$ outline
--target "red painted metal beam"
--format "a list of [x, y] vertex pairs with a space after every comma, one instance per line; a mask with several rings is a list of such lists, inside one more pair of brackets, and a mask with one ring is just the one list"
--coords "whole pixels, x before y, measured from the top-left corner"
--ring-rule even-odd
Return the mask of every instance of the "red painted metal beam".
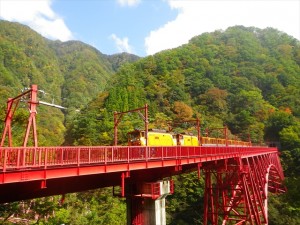
[[30, 95], [29, 107], [30, 115], [29, 120], [27, 126], [26, 134], [24, 139], [23, 146], [26, 147], [29, 133], [31, 126], [33, 126], [33, 130], [34, 144], [36, 148], [37, 146], [37, 142], [36, 125], [35, 121], [36, 109], [36, 105], [38, 104], [37, 99], [37, 85], [32, 85], [31, 89], [25, 91], [21, 94], [13, 98], [9, 98], [7, 102], [7, 110], [5, 120], [5, 125], [1, 140], [0, 146], [3, 148], [6, 136], [7, 134], [8, 138], [8, 146], [12, 146], [11, 124], [15, 110], [17, 109], [19, 102], [21, 98], [27, 95]]
[[25, 134], [23, 145], [25, 147], [27, 146], [29, 134], [31, 128], [32, 126], [33, 136], [33, 142], [35, 147], [39, 146], [38, 145], [37, 135], [36, 124], [36, 116], [37, 112], [36, 108], [38, 103], [37, 98], [37, 94], [38, 88], [37, 90], [37, 85], [32, 85], [30, 93], [29, 109], [30, 115], [28, 121], [27, 128]]
[[[147, 145], [148, 137], [147, 139], [148, 125], [149, 121], [148, 120], [148, 106], [146, 103], [144, 107], [131, 110], [124, 112], [114, 112], [114, 145], [117, 146], [118, 142], [118, 125], [121, 121], [122, 118], [124, 114], [133, 113], [131, 112], [136, 112], [141, 116], [143, 121], [144, 121], [145, 131], [146, 147]], [[140, 111], [144, 111], [144, 115], [141, 114]]]
[[230, 159], [230, 161], [222, 160], [214, 165], [210, 164], [203, 164], [203, 168], [205, 172], [205, 203], [204, 224], [219, 224], [219, 219], [222, 218], [222, 224], [254, 224], [259, 225], [264, 224], [268, 224], [267, 209], [267, 199], [268, 191], [275, 192], [284, 192], [285, 190], [282, 183], [283, 179], [283, 175], [281, 172], [281, 165], [279, 163], [277, 153], [269, 153], [271, 154], [251, 155], [247, 157]]
[[12, 108], [13, 106], [13, 101], [10, 99], [8, 99], [7, 104], [7, 112], [5, 120], [5, 125], [4, 130], [2, 134], [1, 143], [0, 145], [1, 147], [4, 146], [4, 142], [7, 134], [8, 138], [8, 146], [12, 147], [12, 142], [11, 125], [12, 119], [14, 111]]

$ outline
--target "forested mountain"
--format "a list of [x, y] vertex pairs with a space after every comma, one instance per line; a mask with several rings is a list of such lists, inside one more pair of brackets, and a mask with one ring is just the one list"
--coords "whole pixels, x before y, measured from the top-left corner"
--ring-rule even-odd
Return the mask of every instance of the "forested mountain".
[[114, 71], [117, 71], [119, 67], [126, 63], [131, 62], [137, 61], [140, 57], [137, 56], [132, 54], [126, 53], [123, 53], [119, 54], [107, 55], [108, 59], [112, 65], [112, 69], [113, 67]]
[[[38, 83], [39, 88], [49, 93], [41, 97], [49, 101], [55, 100], [56, 103], [68, 107], [68, 111], [39, 107], [39, 140], [41, 145], [111, 145], [113, 140], [113, 111], [126, 111], [149, 104], [150, 127], [166, 129], [170, 121], [180, 122], [197, 117], [201, 119], [202, 133], [207, 128], [228, 126], [231, 133], [242, 139], [247, 139], [249, 134], [254, 143], [274, 142], [279, 144], [289, 190], [288, 194], [270, 198], [270, 224], [300, 224], [300, 197], [297, 189], [300, 185], [300, 108], [300, 44], [298, 40], [273, 28], [261, 29], [251, 27], [235, 26], [223, 31], [217, 31], [196, 36], [183, 46], [143, 58], [127, 54], [108, 56], [102, 54], [92, 47], [80, 42], [55, 42], [45, 39], [27, 27], [14, 23], [0, 21], [0, 93], [1, 109], [5, 108], [5, 100], [9, 97], [15, 96], [23, 87]], [[201, 188], [202, 180], [198, 181], [192, 174], [176, 177], [178, 188], [173, 196], [168, 197], [168, 224], [200, 224], [199, 207], [204, 192]], [[78, 198], [75, 205], [70, 199], [64, 206], [50, 209], [56, 210], [58, 217], [49, 219], [54, 223], [70, 223], [71, 217], [70, 210], [76, 211], [78, 221], [70, 224], [101, 224], [111, 218], [112, 224], [122, 224], [123, 216], [117, 216], [115, 208], [100, 215], [85, 215], [84, 210], [104, 210], [99, 206], [101, 201], [110, 201], [120, 205], [124, 213], [124, 202], [103, 196], [104, 190], [97, 194], [89, 193], [90, 205], [85, 202], [86, 194], [71, 194], [69, 199]], [[132, 129], [142, 127], [143, 123], [137, 114], [125, 115], [119, 126], [119, 144], [126, 144], [126, 133]], [[14, 122], [21, 124], [24, 120], [26, 111], [20, 109]], [[192, 127], [184, 124], [175, 128], [181, 131], [194, 131]], [[42, 207], [50, 202], [41, 203]]]
[[[244, 138], [250, 134], [252, 141], [256, 143], [267, 141], [279, 141], [278, 130], [276, 135], [272, 122], [275, 118], [283, 116], [287, 120], [297, 121], [300, 116], [299, 104], [300, 94], [300, 50], [299, 41], [283, 33], [271, 28], [262, 30], [255, 28], [233, 27], [223, 31], [217, 31], [213, 33], [207, 33], [191, 39], [189, 43], [176, 49], [164, 51], [152, 56], [146, 57], [134, 63], [125, 65], [115, 74], [109, 82], [108, 88], [93, 101], [84, 113], [90, 113], [90, 118], [108, 118], [101, 121], [94, 121], [96, 133], [107, 132], [112, 126], [108, 127], [108, 122], [112, 120], [112, 111], [124, 111], [138, 107], [148, 102], [150, 109], [150, 115], [153, 122], [158, 119], [183, 121], [198, 116], [202, 121], [202, 127], [222, 127], [225, 123], [233, 133]], [[71, 135], [77, 140], [87, 140], [91, 136], [81, 130], [81, 134], [75, 133]], [[96, 137], [91, 132], [92, 145], [103, 141], [100, 136]], [[293, 124], [292, 122], [286, 125], [281, 125], [280, 129]], [[136, 124], [128, 125], [128, 130], [132, 129]], [[99, 114], [92, 117], [92, 113]], [[75, 138], [80, 134], [82, 138]], [[88, 129], [93, 125], [89, 124]]]
[[[108, 56], [103, 54], [94, 48], [88, 45], [78, 41], [61, 42], [59, 41], [51, 41], [46, 39], [26, 26], [19, 24], [0, 20], [0, 93], [1, 109], [5, 109], [5, 103], [8, 97], [13, 97], [19, 94], [22, 89], [30, 87], [31, 84], [37, 84], [39, 90], [42, 90], [47, 94], [39, 95], [40, 100], [46, 101], [67, 107], [67, 111], [62, 112], [59, 110], [42, 106], [38, 109], [40, 113], [39, 120], [39, 145], [61, 145], [64, 141], [64, 137], [65, 127], [68, 123], [69, 118], [74, 114], [74, 111], [82, 108], [100, 92], [103, 91], [108, 79], [122, 63], [130, 62], [139, 58], [125, 53], [113, 56]], [[21, 111], [16, 113], [16, 123], [21, 120], [26, 110]], [[16, 136], [15, 141], [17, 145], [21, 141]], [[4, 110], [1, 110], [1, 118], [4, 118]], [[49, 116], [54, 120], [48, 120]]]

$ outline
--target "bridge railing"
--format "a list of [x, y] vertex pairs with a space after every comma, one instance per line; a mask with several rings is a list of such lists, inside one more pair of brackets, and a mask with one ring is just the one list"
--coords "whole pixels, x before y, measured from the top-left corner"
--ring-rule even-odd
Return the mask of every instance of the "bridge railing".
[[129, 163], [138, 161], [180, 159], [186, 158], [209, 157], [209, 156], [232, 155], [254, 154], [273, 151], [277, 151], [277, 148], [255, 147], [233, 147], [201, 146], [195, 146], [191, 147], [185, 146], [160, 147], [122, 146], [105, 146], [79, 147], [74, 147], [9, 147], [4, 147], [0, 148], [0, 171], [4, 172], [9, 170], [22, 169], [31, 169], [45, 167], [43, 168], [58, 166], [76, 166], [92, 164], [125, 163]]

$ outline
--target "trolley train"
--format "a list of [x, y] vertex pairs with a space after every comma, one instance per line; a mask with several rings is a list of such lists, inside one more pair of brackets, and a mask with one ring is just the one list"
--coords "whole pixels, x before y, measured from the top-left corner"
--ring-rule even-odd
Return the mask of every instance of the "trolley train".
[[247, 142], [238, 140], [233, 140], [221, 138], [203, 137], [200, 138], [200, 143], [197, 136], [185, 134], [177, 134], [168, 132], [164, 130], [153, 130], [155, 129], [147, 131], [147, 145], [146, 143], [145, 130], [135, 130], [128, 133], [128, 146], [147, 146], [145, 145], [152, 146], [251, 146], [251, 142]]

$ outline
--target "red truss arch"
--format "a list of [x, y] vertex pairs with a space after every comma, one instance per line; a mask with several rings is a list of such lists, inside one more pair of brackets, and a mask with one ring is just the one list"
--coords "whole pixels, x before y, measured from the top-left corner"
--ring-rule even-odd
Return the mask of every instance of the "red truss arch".
[[205, 172], [205, 200], [204, 224], [206, 225], [210, 224], [214, 225], [219, 224], [258, 224], [268, 224], [267, 201], [268, 191], [275, 193], [285, 192], [285, 188], [282, 184], [283, 174], [279, 160], [278, 154], [274, 153], [264, 155], [260, 155], [249, 157], [240, 157], [211, 163], [203, 164], [203, 168]]

